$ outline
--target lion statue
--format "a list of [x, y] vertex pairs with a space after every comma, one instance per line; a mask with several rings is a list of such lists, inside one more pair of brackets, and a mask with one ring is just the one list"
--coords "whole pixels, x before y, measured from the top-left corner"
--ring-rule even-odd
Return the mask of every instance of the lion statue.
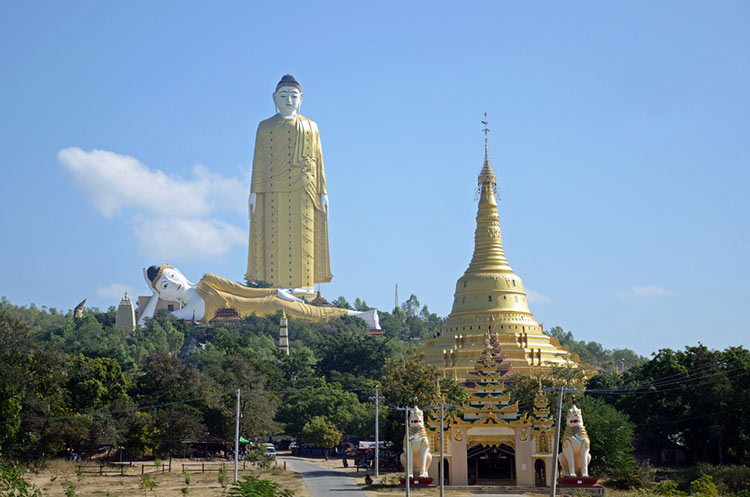
[[[417, 399], [414, 398], [414, 408], [409, 408], [408, 421], [409, 425], [408, 430], [409, 441], [411, 452], [411, 459], [412, 465], [407, 470], [409, 477], [413, 477], [415, 471], [420, 478], [424, 478], [428, 476], [428, 471], [432, 458], [430, 451], [428, 435], [424, 426], [423, 413], [417, 406]], [[401, 455], [400, 459], [404, 468], [407, 468], [406, 439], [406, 434], [404, 437], [404, 451]]]
[[590, 441], [583, 423], [581, 411], [575, 404], [576, 401], [574, 396], [572, 406], [569, 410], [566, 419], [566, 425], [562, 440], [562, 451], [559, 455], [560, 463], [562, 470], [564, 476], [579, 477], [588, 477], [588, 466], [591, 460], [590, 449]]

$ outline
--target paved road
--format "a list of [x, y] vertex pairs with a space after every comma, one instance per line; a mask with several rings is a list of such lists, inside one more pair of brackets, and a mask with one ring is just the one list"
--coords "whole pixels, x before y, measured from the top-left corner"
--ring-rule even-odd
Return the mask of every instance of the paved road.
[[301, 475], [306, 486], [313, 497], [325, 497], [333, 495], [337, 497], [366, 497], [366, 494], [353, 483], [350, 475], [328, 469], [295, 457], [289, 456], [282, 456], [277, 459], [287, 462], [287, 467]]

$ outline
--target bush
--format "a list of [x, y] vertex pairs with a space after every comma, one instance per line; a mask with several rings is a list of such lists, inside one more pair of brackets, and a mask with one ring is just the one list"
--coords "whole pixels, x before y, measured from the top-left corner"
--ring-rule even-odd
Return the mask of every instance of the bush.
[[673, 481], [665, 480], [658, 483], [652, 487], [651, 492], [657, 495], [668, 497], [675, 496], [681, 497], [686, 495], [686, 493], [682, 491], [678, 490], [678, 484]]
[[65, 497], [76, 497], [77, 495], [76, 491], [77, 489], [77, 485], [73, 482], [66, 478], [62, 484], [64, 491]]
[[16, 497], [42, 497], [41, 491], [35, 486], [24, 479], [24, 472], [22, 468], [12, 464], [7, 465], [0, 461], [0, 495]]
[[647, 488], [651, 486], [654, 480], [654, 469], [646, 462], [641, 462], [636, 460], [630, 455], [626, 455], [621, 457], [617, 464], [612, 464], [606, 475], [606, 485], [614, 488], [625, 489], [638, 489]]
[[222, 488], [226, 488], [229, 482], [229, 478], [224, 464], [221, 464], [218, 473], [217, 481], [218, 481]]
[[686, 468], [678, 473], [678, 480], [681, 488], [688, 488], [691, 482], [698, 479], [703, 475], [711, 476], [718, 489], [720, 494], [737, 493], [743, 490], [750, 490], [750, 467], [738, 465], [725, 465], [717, 466], [703, 463], [693, 467]]
[[287, 489], [282, 489], [278, 483], [264, 479], [259, 479], [253, 476], [246, 476], [244, 480], [240, 480], [234, 483], [229, 493], [229, 497], [293, 497], [293, 493]]
[[713, 480], [712, 476], [704, 474], [699, 478], [691, 482], [690, 485], [690, 491], [692, 495], [703, 497], [714, 497], [718, 496], [718, 489]]
[[153, 492], [155, 488], [159, 486], [159, 482], [152, 478], [150, 474], [142, 474], [139, 483], [139, 488], [144, 491], [144, 495], [149, 491]]

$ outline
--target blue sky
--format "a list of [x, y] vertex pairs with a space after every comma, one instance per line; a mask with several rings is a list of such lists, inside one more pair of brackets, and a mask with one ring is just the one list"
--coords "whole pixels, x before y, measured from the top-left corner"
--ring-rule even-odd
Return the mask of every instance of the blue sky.
[[456, 280], [467, 268], [473, 247], [476, 178], [483, 159], [482, 112], [490, 118], [490, 156], [499, 179], [501, 225], [507, 257], [530, 291], [532, 311], [546, 327], [561, 325], [583, 339], [648, 354], [662, 347], [680, 348], [699, 341], [713, 348], [750, 344], [748, 302], [750, 114], [750, 5], [746, 2], [430, 2], [221, 2], [5, 2], [0, 9], [0, 139], [4, 155], [0, 191], [1, 246], [0, 293], [16, 304], [71, 308], [83, 298], [102, 308], [117, 304], [123, 290], [148, 295], [140, 268], [169, 261], [195, 281], [206, 271], [240, 281], [246, 269], [248, 177], [256, 125], [273, 113], [271, 93], [282, 74], [291, 73], [303, 84], [303, 114], [319, 123], [331, 208], [329, 221], [333, 282], [322, 287], [325, 297], [361, 297], [375, 307], [392, 310], [396, 282], [402, 301], [413, 293], [435, 313], [448, 315]]

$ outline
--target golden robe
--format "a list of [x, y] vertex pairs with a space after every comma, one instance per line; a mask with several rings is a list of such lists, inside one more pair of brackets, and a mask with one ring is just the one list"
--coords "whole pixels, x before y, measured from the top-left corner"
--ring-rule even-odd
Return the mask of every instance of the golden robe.
[[207, 272], [197, 284], [196, 291], [205, 302], [205, 311], [202, 320], [207, 322], [214, 318], [217, 309], [233, 307], [242, 317], [255, 313], [258, 317], [275, 313], [282, 309], [289, 318], [320, 322], [335, 317], [347, 315], [347, 310], [333, 307], [317, 307], [305, 303], [287, 301], [277, 296], [277, 289], [269, 288], [250, 288]]
[[267, 281], [276, 287], [291, 288], [313, 288], [315, 282], [330, 282], [331, 277], [328, 241], [327, 216], [323, 211], [319, 196], [327, 193], [319, 133], [316, 123], [300, 115], [288, 120], [278, 114], [260, 123], [257, 131], [252, 171], [251, 192], [256, 194], [255, 210], [251, 213], [247, 278], [250, 281]]

